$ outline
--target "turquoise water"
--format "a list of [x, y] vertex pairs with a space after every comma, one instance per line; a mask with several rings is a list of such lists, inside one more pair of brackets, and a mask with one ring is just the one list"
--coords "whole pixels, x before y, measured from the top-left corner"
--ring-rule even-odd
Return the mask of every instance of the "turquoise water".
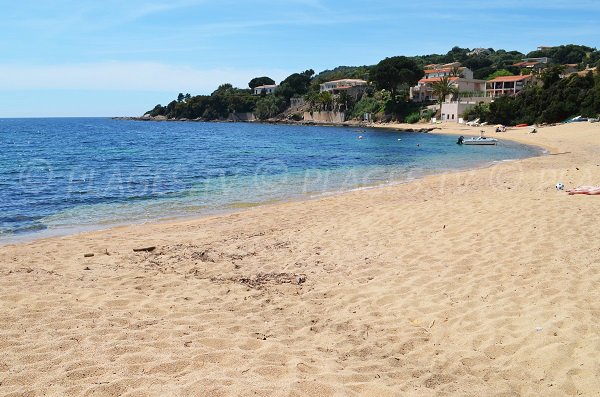
[[141, 122], [98, 118], [54, 119], [0, 119], [0, 241], [100, 228], [112, 225], [207, 214], [246, 207], [262, 203], [315, 196], [384, 183], [410, 180], [430, 173], [476, 167], [496, 161], [529, 157], [541, 153], [538, 149], [506, 141], [494, 147], [456, 146], [456, 137], [432, 134], [406, 133], [385, 130], [236, 123]]

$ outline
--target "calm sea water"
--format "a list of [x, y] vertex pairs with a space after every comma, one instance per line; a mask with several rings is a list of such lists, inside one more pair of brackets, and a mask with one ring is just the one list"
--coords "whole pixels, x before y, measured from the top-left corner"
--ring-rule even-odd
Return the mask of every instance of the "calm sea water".
[[402, 133], [382, 130], [276, 125], [216, 123], [159, 123], [90, 118], [65, 119], [0, 119], [0, 242], [17, 238], [66, 233], [112, 225], [210, 213], [255, 205], [267, 202], [311, 196], [378, 184], [412, 179], [429, 173], [474, 167], [495, 161], [528, 157], [538, 154], [540, 150], [506, 141], [495, 147], [462, 147], [455, 144], [456, 137], [428, 134]]

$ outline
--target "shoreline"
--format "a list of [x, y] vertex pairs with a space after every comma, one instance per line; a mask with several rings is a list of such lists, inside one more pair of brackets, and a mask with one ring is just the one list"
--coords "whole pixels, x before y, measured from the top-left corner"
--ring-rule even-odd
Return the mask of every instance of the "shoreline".
[[146, 122], [156, 122], [209, 123], [230, 123], [253, 124], [271, 124], [284, 125], [307, 126], [340, 127], [347, 127], [351, 128], [355, 127], [366, 128], [382, 128], [384, 129], [399, 130], [392, 125], [403, 125], [400, 130], [404, 132], [420, 132], [427, 133], [441, 128], [435, 127], [412, 128], [416, 125], [426, 125], [425, 123], [409, 124], [385, 123], [370, 123], [362, 121], [351, 120], [341, 123], [307, 121], [281, 120], [254, 120], [250, 121], [240, 120], [201, 120], [179, 119], [162, 119], [139, 117], [111, 117], [111, 119], [116, 120], [141, 121]]
[[[337, 127], [385, 129], [389, 130], [416, 133], [439, 133], [451, 135], [461, 135], [461, 132], [466, 132], [471, 135], [475, 136], [479, 135], [479, 131], [484, 130], [488, 136], [497, 134], [494, 126], [470, 126], [453, 122], [443, 122], [439, 124], [424, 123], [422, 122], [412, 124], [395, 122], [379, 122], [379, 123], [351, 120], [341, 123], [337, 123], [306, 121], [280, 120], [251, 121], [235, 120], [213, 120], [209, 121], [201, 120], [177, 119], [160, 119], [140, 117], [112, 117], [113, 120], [123, 120], [153, 122], [184, 122], [216, 123], [271, 124], [309, 126]], [[515, 142], [542, 147], [552, 153], [558, 153], [559, 151], [556, 147], [550, 146], [544, 144], [527, 138], [535, 134], [529, 134], [529, 127], [508, 127], [507, 132], [499, 133], [501, 137], [505, 137]], [[541, 126], [537, 127], [543, 129], [562, 126], [558, 125]], [[520, 135], [509, 134], [513, 131]], [[460, 132], [452, 132], [448, 130], [455, 130]]]
[[409, 183], [348, 192], [330, 197], [249, 208], [234, 214], [160, 224], [131, 225], [102, 231], [0, 247], [0, 299], [3, 309], [1, 379], [3, 392], [57, 395], [255, 395], [332, 397], [339, 395], [496, 395], [593, 396], [600, 388], [597, 352], [599, 333], [600, 246], [597, 238], [598, 197], [569, 195], [554, 188], [558, 180], [568, 187], [600, 183], [600, 126], [589, 124], [541, 128], [536, 135], [511, 130], [506, 135], [556, 149], [554, 154], [501, 163], [487, 168], [427, 176]]
[[[415, 178], [390, 180], [386, 182], [372, 183], [365, 185], [360, 185], [342, 190], [316, 192], [274, 201], [257, 202], [244, 208], [225, 208], [211, 210], [203, 214], [195, 214], [176, 216], [171, 216], [143, 221], [123, 223], [119, 222], [113, 223], [77, 226], [53, 230], [46, 233], [42, 232], [35, 234], [11, 237], [4, 241], [0, 240], [0, 249], [4, 247], [62, 238], [73, 236], [79, 236], [91, 233], [109, 232], [113, 229], [120, 229], [132, 226], [155, 225], [167, 225], [173, 223], [194, 221], [205, 219], [217, 218], [234, 214], [242, 214], [249, 209], [274, 206], [291, 203], [299, 203], [316, 200], [326, 197], [334, 197], [358, 191], [384, 188], [416, 182], [431, 176], [470, 172], [493, 167], [506, 162], [520, 161], [553, 153], [553, 149], [539, 145], [533, 144], [530, 141], [513, 137], [502, 137], [517, 143], [539, 148], [540, 152], [534, 156], [518, 159], [510, 159], [485, 162], [471, 168], [459, 169], [450, 169], [422, 174]], [[425, 129], [408, 129], [409, 124], [395, 123], [387, 123], [363, 128], [381, 129], [412, 133], [424, 133]], [[437, 129], [439, 134], [448, 135], [460, 135], [460, 132], [455, 132], [453, 128], [445, 125], [427, 129], [427, 134]], [[328, 124], [332, 127], [350, 127], [346, 125]]]

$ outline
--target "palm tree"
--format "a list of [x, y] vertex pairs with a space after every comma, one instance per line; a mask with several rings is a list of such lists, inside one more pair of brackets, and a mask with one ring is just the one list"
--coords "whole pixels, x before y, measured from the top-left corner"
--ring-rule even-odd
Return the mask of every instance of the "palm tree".
[[305, 99], [308, 103], [311, 111], [315, 109], [316, 108], [319, 101], [319, 92], [317, 91], [311, 91], [305, 95]]
[[460, 66], [459, 66], [456, 65], [452, 67], [450, 71], [450, 76], [453, 77], [463, 77]]
[[350, 96], [347, 91], [341, 91], [335, 99], [334, 98], [337, 107], [337, 111], [342, 111], [342, 106], [344, 109], [344, 111], [347, 110], [349, 102], [350, 102]]
[[333, 96], [330, 92], [326, 91], [322, 91], [318, 96], [318, 104], [320, 105], [321, 109], [326, 111], [331, 110], [333, 109], [333, 105], [334, 101]]
[[458, 89], [450, 79], [449, 77], [445, 76], [439, 79], [440, 80], [433, 83], [432, 86], [433, 90], [433, 94], [438, 97], [438, 101], [440, 105], [440, 110], [441, 112], [441, 107], [444, 102], [449, 95], [454, 95], [454, 96], [458, 95]]

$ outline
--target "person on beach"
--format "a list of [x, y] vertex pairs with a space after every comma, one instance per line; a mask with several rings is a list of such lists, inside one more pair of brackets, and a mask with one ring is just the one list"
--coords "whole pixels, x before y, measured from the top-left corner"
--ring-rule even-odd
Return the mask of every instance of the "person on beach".
[[600, 195], [600, 186], [581, 186], [574, 189], [566, 190], [569, 195], [581, 194], [590, 195]]

